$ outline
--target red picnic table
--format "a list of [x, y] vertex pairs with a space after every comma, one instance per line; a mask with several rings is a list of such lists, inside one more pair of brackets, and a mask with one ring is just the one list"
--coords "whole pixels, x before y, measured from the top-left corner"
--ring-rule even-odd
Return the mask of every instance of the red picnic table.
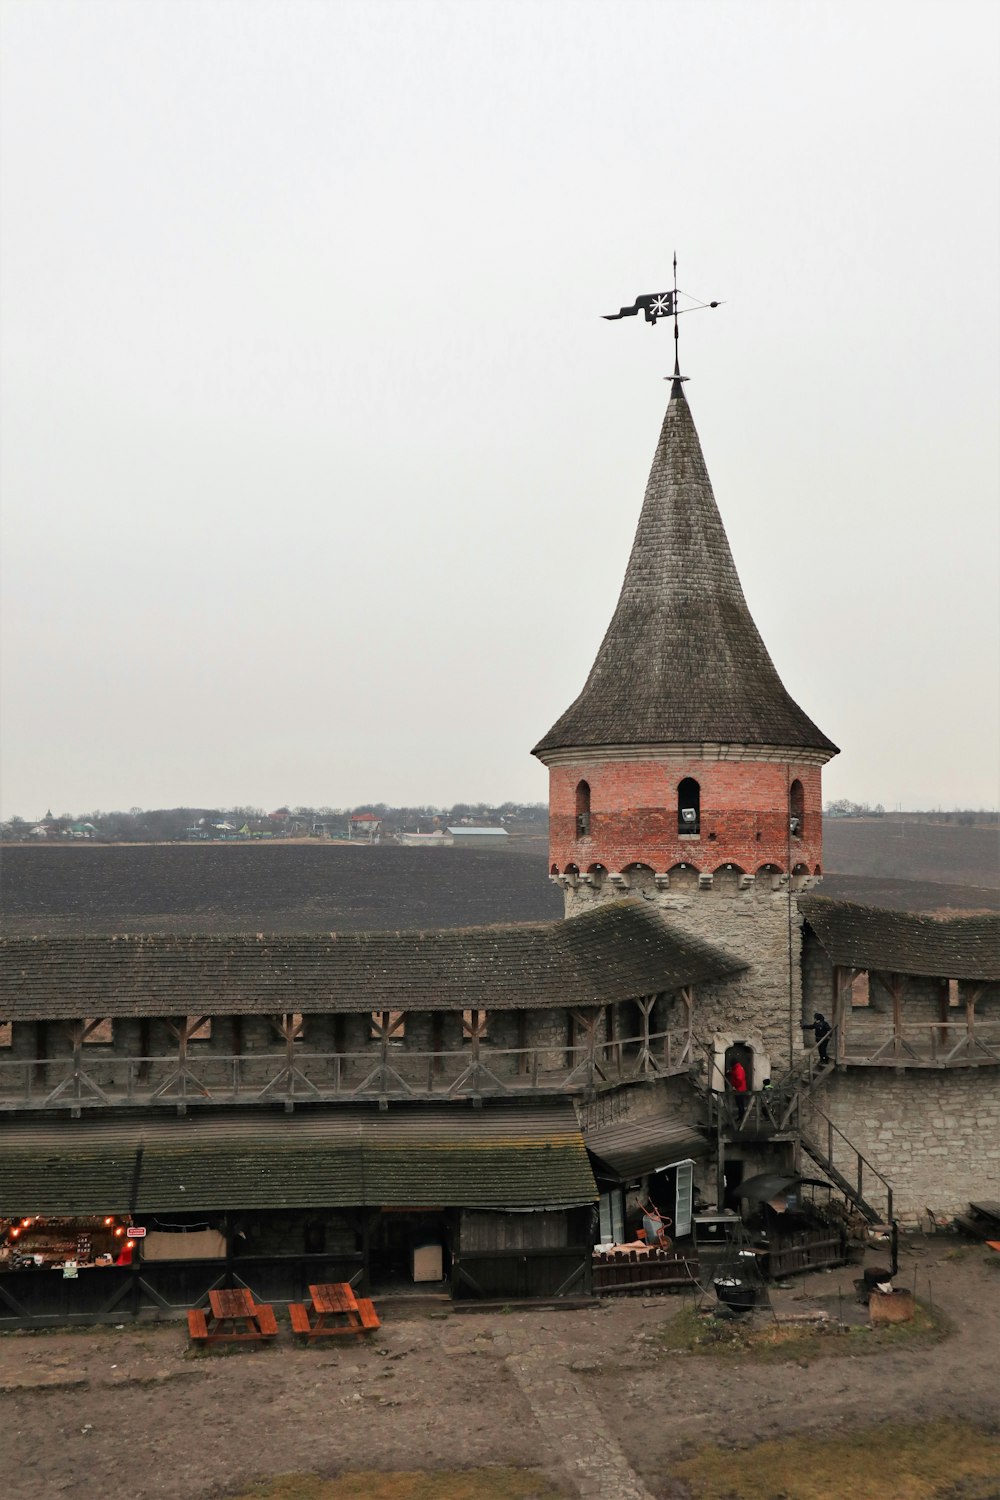
[[209, 1291], [210, 1319], [203, 1309], [189, 1309], [188, 1315], [189, 1334], [192, 1340], [209, 1343], [238, 1342], [261, 1342], [277, 1335], [278, 1327], [273, 1308], [269, 1305], [255, 1303], [251, 1291], [246, 1288], [225, 1288]]
[[328, 1336], [354, 1336], [361, 1337], [381, 1326], [371, 1298], [357, 1298], [348, 1282], [310, 1285], [310, 1305], [290, 1303], [289, 1310], [294, 1333], [309, 1339]]

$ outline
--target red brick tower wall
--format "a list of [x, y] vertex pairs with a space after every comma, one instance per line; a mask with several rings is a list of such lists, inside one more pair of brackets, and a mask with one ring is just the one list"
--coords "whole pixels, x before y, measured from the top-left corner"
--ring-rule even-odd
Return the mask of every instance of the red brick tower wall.
[[[822, 873], [822, 815], [821, 770], [817, 764], [756, 760], [688, 760], [672, 756], [664, 758], [588, 760], [550, 766], [550, 870], [563, 874], [572, 866], [582, 873], [599, 864], [609, 873], [621, 872], [631, 864], [643, 864], [661, 874], [682, 863], [700, 873], [712, 873], [730, 863], [749, 875], [768, 865], [782, 873]], [[678, 786], [688, 776], [700, 786], [700, 820], [698, 834], [678, 832]], [[589, 833], [577, 836], [577, 787], [582, 780], [590, 787]], [[802, 787], [801, 833], [790, 836], [789, 789], [797, 779]]]

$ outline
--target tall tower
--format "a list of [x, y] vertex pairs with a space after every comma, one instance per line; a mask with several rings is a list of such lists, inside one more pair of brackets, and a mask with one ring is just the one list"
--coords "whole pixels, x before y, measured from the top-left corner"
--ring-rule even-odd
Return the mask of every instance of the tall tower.
[[[635, 889], [677, 912], [679, 920], [742, 951], [758, 949], [751, 984], [757, 994], [771, 987], [782, 1002], [791, 989], [791, 890], [822, 874], [821, 768], [838, 750], [797, 705], [782, 684], [746, 604], [680, 378], [674, 380], [617, 608], [581, 694], [532, 751], [550, 770], [550, 873], [565, 886], [567, 916], [584, 905]], [[772, 942], [759, 927], [735, 920], [738, 908], [745, 915], [771, 910]], [[788, 961], [785, 965], [781, 930], [788, 925]], [[768, 947], [770, 968], [765, 976], [761, 940]]]

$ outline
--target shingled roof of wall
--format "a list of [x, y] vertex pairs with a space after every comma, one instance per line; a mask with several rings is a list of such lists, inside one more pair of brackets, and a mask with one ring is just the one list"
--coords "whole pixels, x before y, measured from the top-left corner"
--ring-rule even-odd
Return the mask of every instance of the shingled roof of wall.
[[799, 896], [798, 907], [832, 961], [836, 964], [885, 972], [993, 982], [1000, 980], [1000, 915], [992, 914], [942, 919], [911, 912], [894, 911], [833, 900], [821, 895]]
[[671, 925], [668, 917], [642, 902], [624, 899], [561, 922], [400, 933], [196, 936], [172, 934], [117, 937], [8, 938], [0, 942], [0, 1006], [3, 1020], [156, 1015], [355, 1012], [367, 1009], [427, 1010], [464, 1008], [509, 1009], [611, 1003], [741, 971], [745, 963]]
[[556, 748], [701, 743], [726, 743], [819, 750], [828, 758], [838, 750], [791, 698], [783, 686], [747, 607], [683, 388], [674, 381], [619, 602], [582, 693], [533, 750], [541, 759]]
[[524, 1104], [394, 1106], [387, 1114], [364, 1106], [296, 1110], [295, 1114], [235, 1109], [182, 1118], [120, 1116], [110, 1119], [10, 1121], [4, 1128], [4, 1149], [0, 1157], [0, 1202], [22, 1213], [79, 1213], [191, 1211], [428, 1203], [493, 1209], [563, 1207], [593, 1202], [598, 1193], [572, 1105], [567, 1101], [534, 1101]]

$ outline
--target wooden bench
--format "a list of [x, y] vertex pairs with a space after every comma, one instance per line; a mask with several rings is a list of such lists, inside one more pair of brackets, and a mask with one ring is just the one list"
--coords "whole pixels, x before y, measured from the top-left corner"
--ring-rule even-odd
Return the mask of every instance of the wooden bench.
[[304, 1304], [291, 1303], [288, 1307], [294, 1335], [308, 1336], [313, 1332], [308, 1311]]
[[205, 1312], [201, 1309], [189, 1309], [187, 1313], [189, 1336], [192, 1340], [208, 1340], [208, 1333]]
[[277, 1336], [279, 1330], [273, 1307], [269, 1305], [255, 1305], [254, 1314], [261, 1336], [265, 1338], [271, 1338]]
[[279, 1331], [274, 1311], [270, 1305], [255, 1303], [251, 1292], [245, 1288], [222, 1288], [209, 1291], [210, 1319], [204, 1309], [188, 1309], [187, 1316], [190, 1339], [209, 1346], [218, 1343], [256, 1343], [276, 1337]]
[[371, 1298], [355, 1298], [353, 1290], [348, 1283], [331, 1283], [310, 1286], [311, 1304], [289, 1304], [289, 1313], [294, 1334], [312, 1342], [323, 1338], [362, 1337], [380, 1327], [380, 1321]]
[[378, 1329], [381, 1325], [372, 1300], [367, 1298], [357, 1298], [357, 1307], [361, 1322], [363, 1332], [369, 1332]]

